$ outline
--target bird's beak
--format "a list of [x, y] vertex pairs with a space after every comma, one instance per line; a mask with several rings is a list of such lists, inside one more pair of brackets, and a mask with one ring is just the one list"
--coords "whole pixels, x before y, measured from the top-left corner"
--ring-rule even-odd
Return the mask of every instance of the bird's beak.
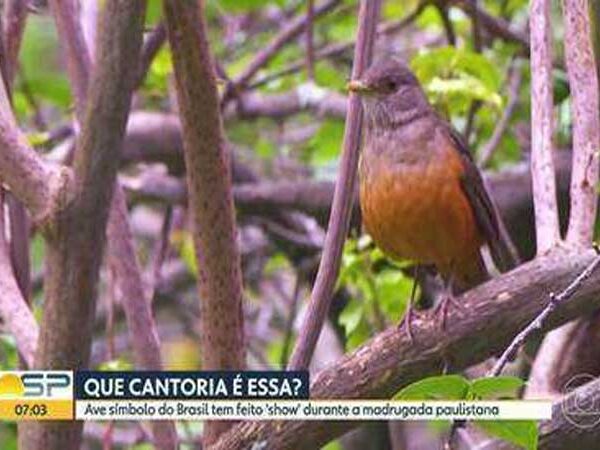
[[359, 80], [351, 80], [351, 81], [347, 83], [347, 90], [351, 92], [360, 93], [368, 93], [372, 91], [372, 88], [368, 84], [363, 81]]

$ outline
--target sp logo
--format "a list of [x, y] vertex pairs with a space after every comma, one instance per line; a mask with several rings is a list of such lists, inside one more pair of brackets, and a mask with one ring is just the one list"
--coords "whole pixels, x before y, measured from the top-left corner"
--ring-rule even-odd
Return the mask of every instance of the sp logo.
[[52, 397], [53, 392], [57, 393], [57, 390], [67, 388], [71, 386], [71, 379], [67, 374], [63, 373], [34, 372], [21, 375], [21, 380], [24, 386], [24, 397]]
[[72, 373], [67, 371], [12, 371], [10, 372], [0, 372], [0, 398], [4, 397], [37, 398], [72, 398]]

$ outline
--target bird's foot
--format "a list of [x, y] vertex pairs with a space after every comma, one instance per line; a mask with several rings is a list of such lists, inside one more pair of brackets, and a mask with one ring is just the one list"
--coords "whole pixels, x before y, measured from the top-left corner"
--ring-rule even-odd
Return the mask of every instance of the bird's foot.
[[454, 306], [457, 310], [463, 312], [465, 311], [465, 307], [457, 301], [453, 294], [449, 293], [446, 293], [441, 300], [435, 307], [433, 313], [436, 320], [439, 320], [439, 326], [441, 330], [446, 330], [446, 322], [450, 306]]
[[412, 324], [415, 318], [422, 316], [419, 312], [415, 310], [411, 301], [408, 305], [405, 313], [398, 325], [398, 328], [402, 328], [404, 332], [405, 332], [411, 343], [415, 341], [414, 340], [412, 330]]

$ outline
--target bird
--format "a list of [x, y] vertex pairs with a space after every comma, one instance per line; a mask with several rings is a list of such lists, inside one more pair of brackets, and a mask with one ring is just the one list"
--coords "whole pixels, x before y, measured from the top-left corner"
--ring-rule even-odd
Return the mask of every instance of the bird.
[[[500, 218], [463, 138], [430, 104], [422, 87], [416, 76], [404, 62], [393, 57], [379, 60], [373, 64], [359, 78], [348, 82], [348, 91], [359, 94], [364, 112], [362, 148], [359, 163], [359, 201], [364, 227], [375, 243], [387, 256], [395, 260], [411, 260], [419, 266], [434, 265], [444, 282], [444, 293], [439, 309], [443, 310], [442, 323], [444, 328], [449, 303], [456, 303], [454, 296], [488, 280], [489, 274], [482, 258], [481, 247], [488, 245], [495, 264], [500, 271], [507, 271], [516, 264], [516, 258], [501, 232]], [[412, 299], [403, 320], [411, 337]]]

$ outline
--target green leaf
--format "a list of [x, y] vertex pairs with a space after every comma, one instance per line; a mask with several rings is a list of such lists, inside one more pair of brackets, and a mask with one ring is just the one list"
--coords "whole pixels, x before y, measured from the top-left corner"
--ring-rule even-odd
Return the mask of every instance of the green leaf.
[[[434, 97], [434, 102], [437, 98], [442, 98], [445, 96], [459, 95], [471, 100], [478, 100], [489, 103], [499, 110], [502, 105], [502, 97], [495, 92], [487, 88], [486, 85], [476, 78], [468, 76], [458, 79], [446, 79], [434, 78], [426, 87], [427, 92]], [[460, 99], [455, 100], [460, 102]]]
[[400, 270], [393, 269], [383, 271], [377, 275], [375, 282], [378, 302], [381, 309], [390, 320], [395, 323], [399, 323], [404, 314], [412, 289], [413, 280], [405, 276]]
[[524, 384], [523, 380], [517, 377], [507, 376], [500, 376], [498, 377], [488, 377], [476, 379], [471, 382], [470, 392], [478, 398], [484, 399], [517, 398], [520, 390]]
[[344, 128], [344, 123], [340, 121], [330, 119], [324, 121], [316, 134], [312, 138], [309, 143], [309, 145], [311, 152], [311, 163], [318, 165], [323, 165], [328, 163], [335, 159], [338, 156], [343, 138]]
[[411, 384], [400, 391], [394, 398], [400, 400], [458, 400], [465, 399], [469, 389], [469, 381], [460, 375], [444, 375], [426, 378]]
[[177, 231], [172, 234], [171, 239], [173, 245], [178, 251], [180, 256], [191, 274], [196, 276], [198, 272], [198, 268], [193, 239], [190, 232], [183, 231]]
[[474, 421], [475, 424], [489, 434], [497, 437], [509, 442], [517, 445], [528, 450], [536, 450], [538, 441], [538, 429], [536, 421], [504, 421]]
[[362, 319], [364, 312], [364, 303], [359, 301], [355, 299], [351, 299], [341, 313], [338, 319], [339, 324], [344, 327], [347, 336], [353, 333], [358, 327]]

